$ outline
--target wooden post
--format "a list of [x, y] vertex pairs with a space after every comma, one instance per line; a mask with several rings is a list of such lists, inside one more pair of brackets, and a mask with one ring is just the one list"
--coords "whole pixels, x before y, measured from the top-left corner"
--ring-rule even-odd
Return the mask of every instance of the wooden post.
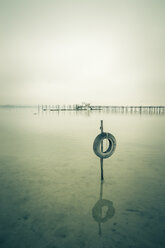
[[103, 182], [101, 182], [100, 187], [100, 200], [102, 200], [103, 196]]
[[[101, 180], [104, 180], [103, 171], [103, 158], [100, 158], [101, 174]], [[102, 134], [103, 132], [103, 120], [101, 120], [101, 125], [100, 128]], [[101, 143], [101, 152], [103, 152], [103, 140]]]

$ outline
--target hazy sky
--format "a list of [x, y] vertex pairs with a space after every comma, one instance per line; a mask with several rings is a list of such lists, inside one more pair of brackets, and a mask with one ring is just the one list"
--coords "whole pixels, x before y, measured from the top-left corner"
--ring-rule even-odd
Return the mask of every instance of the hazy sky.
[[161, 105], [165, 104], [165, 70], [164, 66], [165, 62], [165, 0], [58, 0], [0, 0], [0, 100], [0, 104], [65, 104], [80, 103], [84, 101], [94, 104], [106, 104], [115, 105], [122, 104], [126, 105], [133, 104], [150, 104]]

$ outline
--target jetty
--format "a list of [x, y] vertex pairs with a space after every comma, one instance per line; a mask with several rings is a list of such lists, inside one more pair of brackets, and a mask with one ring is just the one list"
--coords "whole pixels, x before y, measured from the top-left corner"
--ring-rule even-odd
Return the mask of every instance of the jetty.
[[165, 114], [165, 106], [112, 106], [96, 105], [92, 105], [88, 103], [81, 103], [83, 104], [65, 105], [38, 105], [38, 110], [45, 111], [52, 111], [50, 112], [57, 111], [97, 111], [114, 113], [133, 114], [137, 113], [138, 114], [156, 114], [161, 115]]

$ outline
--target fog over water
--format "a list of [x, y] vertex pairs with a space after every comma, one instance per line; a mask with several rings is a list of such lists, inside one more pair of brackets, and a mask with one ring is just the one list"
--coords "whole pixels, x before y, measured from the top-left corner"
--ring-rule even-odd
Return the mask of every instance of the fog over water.
[[[164, 136], [165, 116], [165, 74], [164, 70], [165, 56], [165, 0], [27, 0], [6, 0], [0, 2], [0, 145], [0, 248], [165, 248], [165, 166], [165, 140]], [[103, 160], [104, 182], [100, 181], [100, 159], [93, 153], [93, 141], [100, 132], [100, 119], [104, 124], [104, 131], [112, 133], [117, 141], [116, 150], [111, 157]], [[108, 150], [108, 139], [103, 141], [104, 149]], [[119, 106], [110, 108], [95, 106]]]

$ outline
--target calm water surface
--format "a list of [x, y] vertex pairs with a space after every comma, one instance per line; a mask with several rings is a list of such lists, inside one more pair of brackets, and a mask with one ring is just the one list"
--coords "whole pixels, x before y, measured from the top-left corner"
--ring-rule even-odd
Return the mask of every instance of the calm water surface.
[[[165, 242], [165, 145], [164, 130], [165, 122], [165, 116], [157, 115], [149, 115], [91, 112], [41, 112], [34, 115], [35, 109], [0, 109], [0, 231], [0, 248], [84, 248], [119, 248], [165, 248]], [[100, 119], [104, 119], [104, 130], [111, 133], [116, 137], [117, 143], [116, 150], [112, 157], [104, 160], [104, 174], [105, 180], [103, 184], [100, 183], [100, 160], [93, 152], [93, 141], [100, 131]]]

